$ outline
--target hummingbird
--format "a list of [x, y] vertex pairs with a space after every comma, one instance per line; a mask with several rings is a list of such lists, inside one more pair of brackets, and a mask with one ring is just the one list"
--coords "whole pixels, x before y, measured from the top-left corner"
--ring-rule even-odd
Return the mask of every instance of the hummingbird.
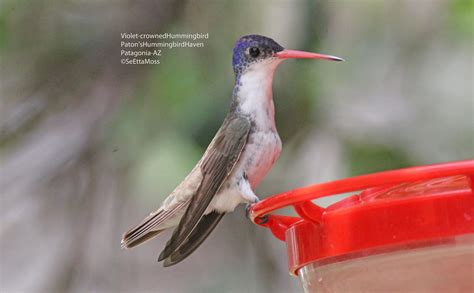
[[157, 259], [166, 267], [179, 263], [197, 249], [214, 229], [225, 214], [233, 211], [241, 202], [248, 205], [260, 201], [254, 190], [271, 168], [280, 155], [282, 144], [276, 128], [274, 116], [275, 112], [272, 94], [272, 83], [275, 70], [282, 61], [292, 58], [301, 58], [322, 59], [334, 61], [344, 61], [341, 58], [329, 55], [285, 49], [271, 38], [259, 35], [246, 35], [238, 39], [233, 50], [232, 63], [235, 76], [235, 83], [229, 110], [222, 124], [199, 161], [187, 176], [163, 202], [159, 208], [148, 216], [142, 222], [125, 233], [122, 239], [122, 248], [132, 248], [156, 236], [166, 230], [174, 228], [173, 234]]

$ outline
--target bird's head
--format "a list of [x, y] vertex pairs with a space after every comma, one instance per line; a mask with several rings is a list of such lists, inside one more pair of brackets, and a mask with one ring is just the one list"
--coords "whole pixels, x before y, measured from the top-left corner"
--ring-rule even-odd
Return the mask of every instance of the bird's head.
[[261, 35], [246, 35], [238, 39], [233, 50], [233, 57], [232, 61], [234, 71], [237, 76], [244, 74], [248, 71], [263, 69], [267, 69], [273, 71], [280, 62], [286, 59], [295, 58], [299, 58], [322, 59], [334, 61], [344, 61], [341, 58], [333, 56], [315, 53], [291, 50], [286, 50], [280, 45], [272, 39]]

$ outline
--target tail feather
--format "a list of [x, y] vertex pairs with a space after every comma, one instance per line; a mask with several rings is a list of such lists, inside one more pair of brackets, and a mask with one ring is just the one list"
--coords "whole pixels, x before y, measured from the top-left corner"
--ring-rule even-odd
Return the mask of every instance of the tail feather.
[[163, 230], [155, 229], [156, 223], [160, 221], [160, 219], [166, 216], [166, 212], [162, 210], [157, 212], [150, 215], [146, 218], [139, 224], [128, 231], [122, 236], [122, 240], [121, 242], [122, 248], [129, 248], [134, 247], [140, 244], [156, 235]]
[[131, 248], [136, 246], [154, 237], [169, 227], [166, 226], [166, 221], [170, 219], [178, 211], [182, 208], [185, 203], [184, 202], [177, 205], [173, 208], [168, 210], [161, 209], [156, 212], [151, 214], [146, 218], [139, 224], [125, 233], [122, 238], [121, 245], [122, 243], [122, 248]]
[[125, 239], [125, 237], [122, 241], [122, 248], [132, 248], [139, 245], [148, 240], [151, 239], [163, 231], [165, 230], [155, 230], [157, 231], [153, 231], [149, 232], [141, 237], [133, 240]]

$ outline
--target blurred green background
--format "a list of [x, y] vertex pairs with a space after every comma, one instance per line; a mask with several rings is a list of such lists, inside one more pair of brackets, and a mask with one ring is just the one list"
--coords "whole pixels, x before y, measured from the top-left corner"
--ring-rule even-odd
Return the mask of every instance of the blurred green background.
[[[434, 0], [240, 1], [222, 1], [2, 0], [0, 4], [0, 164], [1, 169], [0, 288], [2, 292], [299, 292], [298, 279], [288, 276], [286, 247], [267, 231], [251, 224], [245, 219], [243, 206], [225, 218], [206, 242], [187, 261], [166, 270], [155, 261], [169, 234], [130, 251], [120, 250], [121, 234], [158, 206], [195, 164], [212, 138], [228, 110], [233, 84], [231, 56], [234, 43], [241, 35], [257, 33], [270, 36], [286, 48], [333, 54], [347, 59], [344, 63], [303, 60], [287, 61], [278, 68], [273, 86], [277, 125], [283, 144], [282, 156], [256, 192], [260, 198], [301, 186], [355, 175], [408, 166], [473, 158], [473, 66], [474, 0], [438, 1]], [[120, 65], [120, 36], [122, 32], [153, 33], [210, 33], [204, 48], [165, 50], [160, 65]]]

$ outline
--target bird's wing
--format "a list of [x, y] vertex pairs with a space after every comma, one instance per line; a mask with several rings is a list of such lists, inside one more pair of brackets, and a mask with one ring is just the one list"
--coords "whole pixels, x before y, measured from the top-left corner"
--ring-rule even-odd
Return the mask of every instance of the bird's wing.
[[[211, 201], [235, 166], [246, 143], [251, 124], [247, 117], [235, 116], [228, 116], [214, 138], [204, 155], [201, 161], [200, 166], [203, 178], [201, 183], [196, 193], [192, 197], [188, 207], [178, 226], [159, 257], [159, 261], [167, 258], [181, 246], [196, 228], [203, 215]], [[215, 224], [208, 227], [212, 231]], [[198, 247], [193, 245], [193, 250]]]
[[224, 215], [226, 213], [221, 213], [215, 211], [203, 216], [195, 228], [191, 233], [185, 240], [181, 246], [172, 253], [169, 257], [165, 259], [164, 264], [165, 267], [171, 266], [176, 264], [183, 260], [198, 248], [203, 241], [207, 238], [217, 225]]

